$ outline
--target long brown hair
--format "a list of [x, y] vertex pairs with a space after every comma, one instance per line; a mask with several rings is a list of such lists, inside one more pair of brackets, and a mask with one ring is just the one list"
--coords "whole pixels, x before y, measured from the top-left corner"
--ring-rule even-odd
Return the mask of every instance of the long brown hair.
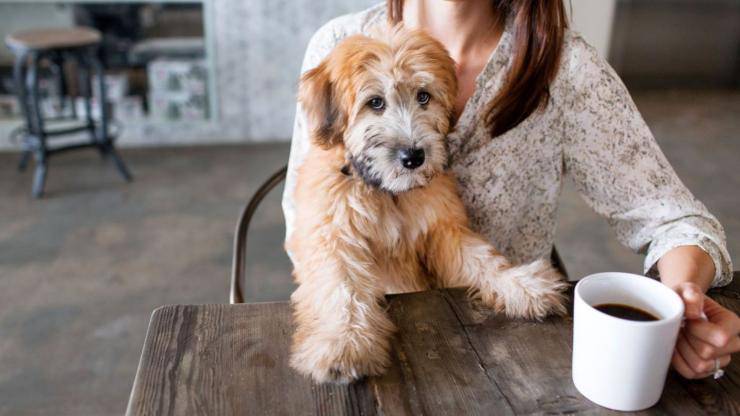
[[[557, 73], [567, 20], [563, 0], [491, 0], [496, 10], [500, 25], [508, 18], [513, 19], [513, 53], [510, 71], [502, 89], [489, 105], [485, 118], [485, 122], [493, 138], [515, 127], [536, 110], [547, 105], [549, 97], [549, 85]], [[402, 22], [403, 0], [387, 0], [387, 10], [389, 22], [394, 23]]]

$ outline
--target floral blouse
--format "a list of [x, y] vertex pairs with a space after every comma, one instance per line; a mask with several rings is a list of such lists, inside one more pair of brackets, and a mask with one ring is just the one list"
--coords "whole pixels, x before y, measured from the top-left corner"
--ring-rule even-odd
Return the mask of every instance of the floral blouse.
[[[467, 209], [472, 227], [514, 262], [526, 262], [549, 255], [553, 247], [558, 199], [565, 174], [573, 179], [581, 195], [595, 211], [606, 218], [620, 242], [637, 252], [645, 254], [644, 270], [649, 276], [657, 273], [655, 264], [664, 253], [678, 246], [695, 245], [707, 252], [713, 260], [716, 270], [713, 287], [728, 284], [732, 277], [732, 267], [722, 226], [681, 182], [660, 149], [622, 82], [611, 67], [576, 32], [566, 32], [559, 71], [550, 88], [550, 100], [544, 110], [535, 112], [515, 128], [491, 140], [482, 118], [487, 105], [502, 87], [511, 57], [511, 28], [507, 27], [487, 64], [477, 78], [475, 89], [448, 138], [451, 169], [457, 178], [460, 196]], [[301, 71], [313, 68], [345, 37], [359, 33], [368, 33], [372, 26], [386, 23], [385, 7], [381, 4], [359, 13], [343, 16], [330, 21], [317, 31], [308, 46]], [[296, 116], [283, 203], [288, 235], [292, 231], [294, 216], [293, 194], [297, 167], [311, 144], [304, 114], [299, 105]]]

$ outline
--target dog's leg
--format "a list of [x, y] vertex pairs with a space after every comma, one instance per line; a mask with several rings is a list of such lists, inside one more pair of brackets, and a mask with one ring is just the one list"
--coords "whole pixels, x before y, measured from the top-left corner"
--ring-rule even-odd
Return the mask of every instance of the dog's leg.
[[517, 317], [541, 319], [550, 313], [565, 313], [563, 293], [567, 286], [562, 276], [545, 260], [538, 260], [532, 263], [520, 266], [512, 267], [505, 257], [481, 237], [466, 227], [456, 223], [448, 223], [435, 226], [428, 236], [425, 257], [427, 265], [441, 281], [442, 286], [467, 286], [488, 306], [511, 317]]
[[291, 297], [294, 307], [297, 326], [293, 341], [291, 361], [292, 367], [319, 382], [349, 382], [367, 375], [378, 375], [387, 367], [390, 344], [390, 339], [395, 327], [386, 314], [381, 304], [384, 298], [382, 290], [374, 284], [374, 277], [378, 278], [371, 258], [365, 255], [365, 249], [339, 240], [333, 240], [332, 248], [322, 252], [316, 245], [310, 258], [302, 259], [295, 269], [300, 271], [300, 285]]

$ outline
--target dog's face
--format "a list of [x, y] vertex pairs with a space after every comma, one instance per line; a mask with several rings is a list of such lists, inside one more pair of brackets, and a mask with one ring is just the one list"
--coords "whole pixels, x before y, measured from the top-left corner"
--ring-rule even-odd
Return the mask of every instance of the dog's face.
[[450, 128], [457, 87], [454, 62], [441, 44], [421, 31], [411, 31], [396, 27], [375, 38], [357, 35], [346, 39], [338, 45], [320, 65], [305, 74], [301, 80], [299, 99], [308, 117], [314, 143], [324, 148], [343, 145], [349, 162], [366, 183], [397, 194], [427, 184], [432, 177], [443, 170], [447, 161], [446, 136]]

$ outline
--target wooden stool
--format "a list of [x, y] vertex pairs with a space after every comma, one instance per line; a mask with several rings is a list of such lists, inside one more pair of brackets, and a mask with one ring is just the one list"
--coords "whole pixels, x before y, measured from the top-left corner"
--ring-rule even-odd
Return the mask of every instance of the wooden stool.
[[[125, 180], [129, 181], [133, 178], [113, 145], [114, 138], [109, 132], [109, 115], [105, 100], [104, 70], [98, 56], [101, 34], [95, 29], [79, 27], [75, 28], [31, 30], [13, 33], [4, 40], [15, 56], [14, 73], [16, 92], [26, 124], [20, 131], [23, 137], [23, 149], [18, 170], [25, 170], [31, 155], [35, 158], [36, 166], [32, 191], [35, 198], [43, 194], [49, 156], [56, 153], [87, 147], [96, 147], [103, 158], [110, 157]], [[42, 62], [48, 64], [59, 90], [58, 104], [65, 110], [67, 104], [71, 105], [71, 116], [64, 115], [53, 120], [77, 120], [75, 97], [69, 97], [64, 64], [67, 59], [76, 62], [79, 88], [84, 101], [85, 119], [82, 123], [69, 128], [47, 129], [44, 124], [52, 118], [45, 118], [41, 110], [39, 88], [39, 70]], [[89, 132], [89, 141], [61, 146], [50, 147], [48, 142], [51, 137], [73, 134], [85, 131]], [[99, 98], [96, 104], [100, 117], [96, 122], [93, 118], [93, 82], [97, 83]]]

